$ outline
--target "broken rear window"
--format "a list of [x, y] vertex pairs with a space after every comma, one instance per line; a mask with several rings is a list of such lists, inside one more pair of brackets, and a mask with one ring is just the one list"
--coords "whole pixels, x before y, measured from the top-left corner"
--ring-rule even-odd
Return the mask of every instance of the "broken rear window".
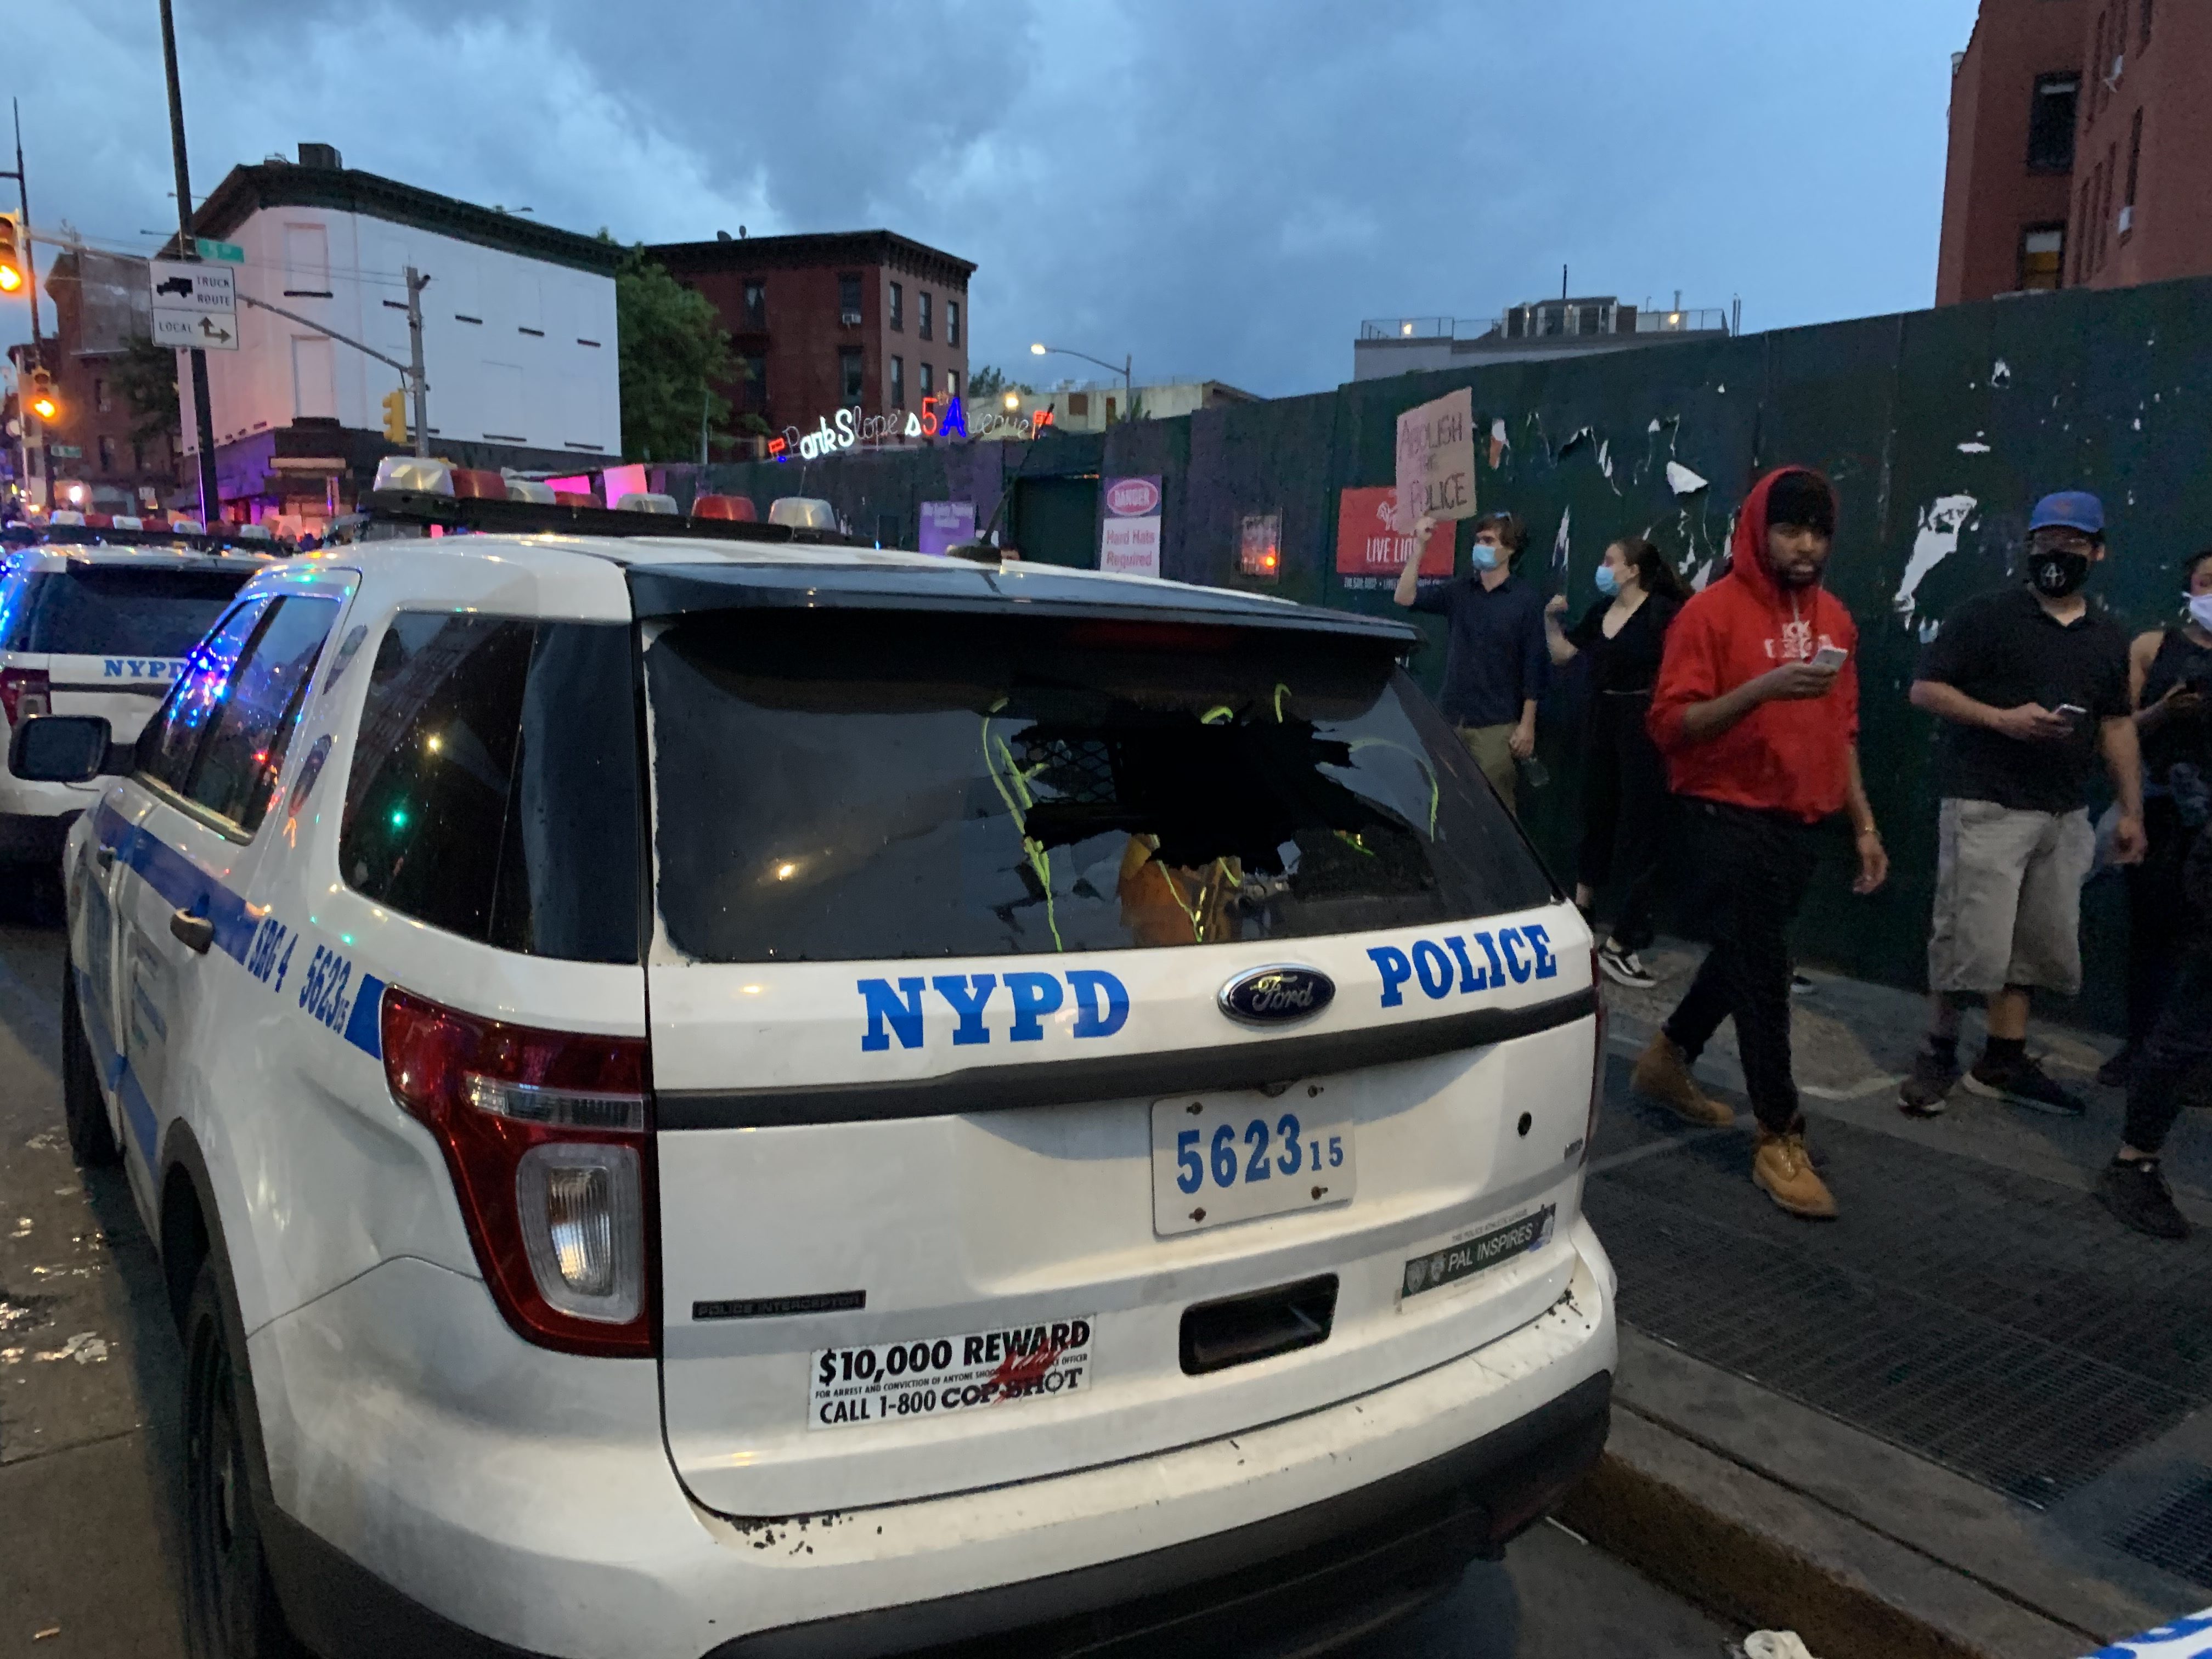
[[1530, 907], [1554, 897], [1550, 880], [1449, 727], [1376, 643], [1217, 626], [829, 611], [699, 614], [662, 627], [645, 659], [653, 732], [658, 903], [667, 945], [702, 961], [852, 960], [1090, 951], [1279, 939], [1433, 923]]

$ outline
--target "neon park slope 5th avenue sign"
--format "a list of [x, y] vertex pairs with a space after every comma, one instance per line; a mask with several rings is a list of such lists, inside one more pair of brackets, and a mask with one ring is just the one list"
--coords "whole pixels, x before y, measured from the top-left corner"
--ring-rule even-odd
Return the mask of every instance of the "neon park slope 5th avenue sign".
[[[795, 456], [806, 461], [862, 447], [876, 447], [890, 442], [944, 436], [966, 438], [971, 435], [962, 401], [957, 395], [940, 398], [924, 397], [920, 412], [896, 410], [876, 416], [864, 416], [858, 404], [838, 409], [833, 416], [821, 416], [811, 432], [790, 426], [768, 443], [768, 454], [781, 465]], [[1009, 428], [1026, 436], [1053, 423], [1050, 408], [1039, 408], [1030, 419], [1009, 419], [995, 413], [986, 419], [978, 435]]]

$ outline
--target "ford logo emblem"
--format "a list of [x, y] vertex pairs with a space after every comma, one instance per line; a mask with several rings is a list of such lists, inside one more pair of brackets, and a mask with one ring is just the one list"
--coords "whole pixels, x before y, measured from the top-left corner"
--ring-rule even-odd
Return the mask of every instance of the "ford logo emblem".
[[1242, 1024], [1269, 1026], [1306, 1019], [1323, 1011], [1334, 999], [1335, 988], [1330, 977], [1316, 969], [1296, 965], [1272, 965], [1247, 972], [1226, 984], [1218, 994], [1218, 1005], [1225, 1016]]

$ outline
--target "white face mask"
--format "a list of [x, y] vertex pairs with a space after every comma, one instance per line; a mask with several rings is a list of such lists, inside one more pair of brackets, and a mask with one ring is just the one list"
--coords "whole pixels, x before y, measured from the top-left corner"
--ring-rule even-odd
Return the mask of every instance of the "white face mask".
[[2212, 592], [2186, 597], [2186, 605], [2189, 614], [2197, 626], [2212, 632]]

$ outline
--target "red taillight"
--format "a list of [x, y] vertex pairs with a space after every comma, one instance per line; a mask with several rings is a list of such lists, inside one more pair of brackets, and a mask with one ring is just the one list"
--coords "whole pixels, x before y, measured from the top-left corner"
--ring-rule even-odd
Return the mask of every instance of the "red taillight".
[[1582, 1145], [1581, 1161], [1586, 1164], [1590, 1158], [1598, 1125], [1598, 1115], [1605, 1084], [1607, 1054], [1607, 1015], [1597, 952], [1594, 945], [1590, 957], [1590, 981], [1595, 1002], [1593, 1068], [1585, 1133]]
[[384, 991], [380, 1022], [385, 1071], [396, 1099], [440, 1139], [484, 1278], [510, 1325], [528, 1340], [574, 1353], [647, 1357], [654, 1352], [647, 1225], [653, 1174], [647, 1043], [643, 1039], [559, 1033], [513, 1025], [459, 1012], [392, 986]]
[[45, 670], [11, 668], [0, 671], [0, 708], [3, 708], [9, 723], [12, 726], [30, 717], [44, 715], [51, 712], [50, 678]]

